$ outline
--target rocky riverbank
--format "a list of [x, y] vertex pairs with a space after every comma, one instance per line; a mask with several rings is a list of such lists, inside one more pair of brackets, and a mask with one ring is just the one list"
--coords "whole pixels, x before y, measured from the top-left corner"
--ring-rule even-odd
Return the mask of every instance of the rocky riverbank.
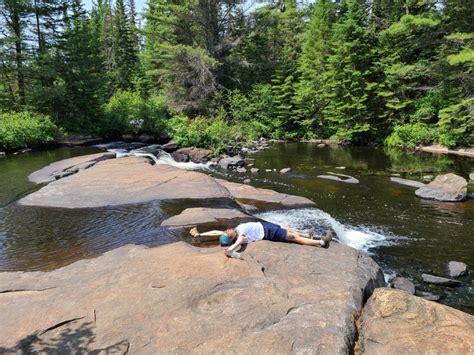
[[[377, 288], [385, 286], [381, 269], [368, 255], [347, 246], [335, 243], [328, 249], [262, 241], [250, 245], [243, 253], [243, 260], [227, 259], [220, 248], [197, 248], [183, 242], [152, 248], [130, 245], [116, 249], [94, 259], [84, 260], [50, 272], [0, 272], [0, 320], [3, 330], [0, 334], [0, 353], [71, 352], [158, 353], [311, 353], [326, 354], [359, 352], [370, 354], [390, 352], [421, 353], [441, 350], [457, 353], [473, 353], [474, 347], [467, 339], [473, 338], [474, 317], [446, 306], [435, 304], [404, 292]], [[218, 179], [201, 172], [183, 170], [167, 165], [153, 165], [150, 159], [142, 157], [115, 158], [110, 155], [93, 155], [55, 163], [31, 175], [30, 180], [49, 184], [19, 201], [23, 205], [77, 208], [117, 205], [155, 200], [187, 200], [186, 208], [162, 222], [162, 227], [181, 228], [201, 223], [219, 223], [232, 224], [254, 218], [247, 212], [260, 209], [312, 207], [315, 203], [305, 198]], [[205, 208], [194, 206], [197, 200], [227, 200], [235, 208]], [[397, 339], [396, 334], [403, 334], [403, 340]]]

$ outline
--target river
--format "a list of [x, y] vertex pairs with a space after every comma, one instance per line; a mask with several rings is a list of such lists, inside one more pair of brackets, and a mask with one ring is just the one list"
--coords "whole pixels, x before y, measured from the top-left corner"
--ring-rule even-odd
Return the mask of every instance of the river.
[[[391, 182], [389, 178], [393, 174], [422, 181], [423, 176], [451, 172], [467, 177], [474, 169], [474, 160], [458, 157], [408, 153], [371, 148], [328, 146], [321, 148], [314, 143], [276, 144], [266, 151], [250, 154], [260, 172], [240, 174], [216, 170], [212, 173], [237, 182], [250, 177], [253, 185], [307, 197], [316, 202], [318, 207], [288, 211], [268, 211], [257, 215], [274, 222], [290, 225], [303, 230], [315, 225], [321, 233], [328, 227], [336, 231], [339, 241], [370, 253], [383, 268], [387, 279], [399, 274], [414, 281], [418, 289], [442, 296], [441, 302], [474, 314], [474, 274], [462, 278], [462, 287], [450, 289], [426, 285], [421, 282], [421, 273], [446, 274], [447, 263], [452, 260], [464, 262], [472, 267], [474, 263], [474, 200], [452, 203], [424, 200], [415, 196], [413, 188]], [[159, 202], [104, 208], [69, 210], [49, 208], [23, 207], [15, 203], [19, 198], [38, 188], [27, 181], [27, 176], [32, 172], [54, 161], [99, 151], [92, 147], [76, 147], [33, 152], [0, 158], [0, 271], [35, 270], [50, 270], [83, 258], [93, 257], [124, 244], [133, 243], [155, 246], [180, 240], [182, 236], [171, 233], [160, 226], [161, 220], [184, 207]], [[360, 180], [356, 185], [316, 177], [323, 174], [346, 174]], [[290, 167], [292, 172], [281, 175], [278, 170]], [[269, 173], [266, 169], [277, 169]]]

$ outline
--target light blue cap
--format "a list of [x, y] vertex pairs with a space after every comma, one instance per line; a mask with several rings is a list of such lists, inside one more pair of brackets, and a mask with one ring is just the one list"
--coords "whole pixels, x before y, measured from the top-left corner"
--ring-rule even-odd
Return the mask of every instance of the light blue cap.
[[222, 234], [219, 239], [221, 247], [222, 246], [228, 246], [232, 244], [233, 243], [231, 238], [226, 235], [227, 234]]

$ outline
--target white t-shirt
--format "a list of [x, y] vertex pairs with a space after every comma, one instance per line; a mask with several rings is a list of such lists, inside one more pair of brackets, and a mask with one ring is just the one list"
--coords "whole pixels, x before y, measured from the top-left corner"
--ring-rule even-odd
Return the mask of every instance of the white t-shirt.
[[264, 236], [264, 230], [263, 225], [259, 222], [251, 222], [247, 223], [239, 224], [235, 229], [236, 233], [237, 231], [238, 236], [243, 235], [247, 238], [246, 242], [249, 243], [257, 241], [262, 240]]

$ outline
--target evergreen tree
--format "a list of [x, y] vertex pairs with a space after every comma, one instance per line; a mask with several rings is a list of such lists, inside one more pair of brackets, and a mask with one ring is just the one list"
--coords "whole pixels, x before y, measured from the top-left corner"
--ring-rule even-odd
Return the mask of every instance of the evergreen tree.
[[297, 93], [296, 94], [297, 109], [296, 113], [300, 116], [303, 134], [309, 137], [319, 134], [326, 135], [323, 130], [325, 126], [322, 113], [323, 106], [322, 95], [322, 74], [327, 71], [327, 62], [331, 47], [330, 39], [332, 26], [336, 20], [336, 5], [330, 0], [319, 0], [316, 3], [309, 23], [304, 34], [304, 41], [302, 47], [302, 53], [298, 63], [298, 70], [300, 74], [300, 79], [296, 86]]
[[348, 0], [344, 4], [345, 12], [339, 21], [334, 25], [331, 40], [332, 54], [328, 57], [327, 71], [322, 74], [322, 89], [324, 104], [323, 112], [324, 118], [328, 123], [328, 129], [336, 139], [347, 141], [362, 142], [372, 136], [375, 130], [372, 113], [370, 109], [376, 105], [371, 105], [370, 98], [375, 85], [371, 81], [370, 71], [372, 66], [371, 47], [375, 41], [370, 36], [367, 30], [368, 22], [368, 9], [366, 1]]

